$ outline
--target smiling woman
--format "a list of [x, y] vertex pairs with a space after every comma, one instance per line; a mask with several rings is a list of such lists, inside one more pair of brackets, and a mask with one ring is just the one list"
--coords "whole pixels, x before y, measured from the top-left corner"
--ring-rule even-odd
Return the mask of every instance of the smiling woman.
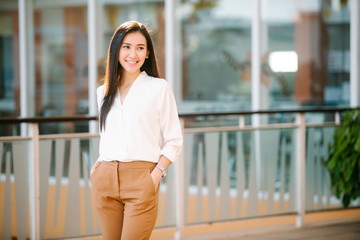
[[93, 202], [96, 208], [102, 232], [104, 239], [121, 239], [125, 240], [138, 239], [149, 239], [157, 217], [159, 187], [161, 178], [166, 176], [166, 170], [170, 164], [176, 160], [180, 154], [182, 146], [182, 136], [175, 99], [169, 84], [164, 79], [160, 79], [152, 40], [149, 32], [143, 24], [133, 21], [129, 21], [119, 26], [113, 35], [109, 46], [106, 71], [104, 84], [98, 88], [97, 95], [100, 120], [100, 145], [98, 161], [94, 165], [91, 171], [91, 175]]

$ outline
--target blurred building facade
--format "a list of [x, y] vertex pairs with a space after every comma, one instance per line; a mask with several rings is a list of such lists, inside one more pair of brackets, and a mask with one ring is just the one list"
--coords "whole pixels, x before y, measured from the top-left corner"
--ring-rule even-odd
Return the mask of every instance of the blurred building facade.
[[[101, 83], [104, 72], [107, 49], [113, 32], [123, 21], [136, 20], [143, 22], [152, 30], [161, 76], [167, 79], [173, 86], [180, 112], [260, 110], [311, 106], [359, 106], [359, 3], [355, 0], [307, 0], [303, 1], [289, 0], [145, 0], [132, 1], [128, 0], [0, 0], [0, 117], [21, 116], [49, 116], [87, 114], [96, 114], [95, 88]], [[50, 132], [81, 131], [81, 127], [77, 128], [57, 125]]]

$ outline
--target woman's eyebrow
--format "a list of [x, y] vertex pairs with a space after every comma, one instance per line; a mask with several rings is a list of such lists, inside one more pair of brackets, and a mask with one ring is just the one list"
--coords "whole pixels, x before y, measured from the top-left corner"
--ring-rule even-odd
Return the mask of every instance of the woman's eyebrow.
[[[124, 42], [122, 44], [127, 45], [131, 45], [133, 44]], [[137, 44], [137, 46], [142, 45], [140, 46], [145, 46], [145, 44], [141, 43], [139, 44]]]

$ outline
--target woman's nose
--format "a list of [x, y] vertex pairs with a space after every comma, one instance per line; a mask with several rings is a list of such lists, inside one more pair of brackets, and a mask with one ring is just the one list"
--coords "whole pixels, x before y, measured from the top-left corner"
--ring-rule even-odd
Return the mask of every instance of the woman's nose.
[[135, 57], [136, 55], [136, 50], [135, 49], [131, 49], [129, 54], [131, 57]]

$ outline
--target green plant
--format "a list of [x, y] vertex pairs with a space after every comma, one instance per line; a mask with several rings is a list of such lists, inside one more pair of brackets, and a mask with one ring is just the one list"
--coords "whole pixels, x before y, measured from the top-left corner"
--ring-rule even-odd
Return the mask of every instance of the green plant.
[[360, 195], [360, 110], [352, 110], [345, 112], [344, 119], [336, 129], [333, 135], [333, 142], [330, 143], [328, 147], [328, 158], [325, 165], [330, 175], [331, 181], [331, 186], [335, 188], [336, 196], [339, 200], [341, 197], [342, 204], [345, 208], [348, 207], [351, 201], [357, 199]]

